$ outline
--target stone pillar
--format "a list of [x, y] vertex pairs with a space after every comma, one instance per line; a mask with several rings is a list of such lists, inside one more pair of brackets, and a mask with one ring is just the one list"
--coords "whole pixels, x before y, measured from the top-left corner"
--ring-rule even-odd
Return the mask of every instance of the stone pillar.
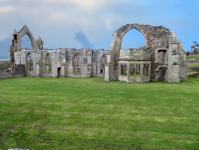
[[127, 67], [127, 80], [129, 83], [130, 73], [130, 64], [128, 62]]
[[118, 74], [118, 78], [121, 74], [121, 64], [119, 62]]
[[87, 63], [87, 77], [91, 77], [92, 71], [91, 73], [92, 69], [92, 52], [88, 52]]
[[146, 69], [147, 71], [147, 66], [145, 64], [144, 69], [145, 72], [144, 75], [146, 78], [146, 72], [147, 74]]
[[110, 71], [111, 59], [111, 55], [109, 54], [107, 54], [107, 64], [105, 64], [105, 79], [103, 80], [107, 81], [110, 81]]
[[64, 78], [65, 76], [65, 68], [64, 64], [62, 64], [61, 69], [61, 73], [60, 78]]
[[148, 65], [148, 75], [151, 81], [151, 65], [152, 64]]
[[110, 68], [110, 64], [106, 64], [105, 67], [105, 79], [103, 80], [108, 81], [110, 81], [110, 72], [109, 74]]
[[123, 66], [123, 75], [125, 75], [126, 67], [125, 69], [126, 65], [124, 63]]
[[143, 83], [143, 62], [140, 67], [140, 82]]
[[134, 65], [134, 77], [136, 77], [136, 65]]
[[36, 68], [35, 66], [36, 70], [35, 73], [36, 71], [36, 77], [39, 77], [40, 75], [40, 67], [39, 63], [36, 63]]

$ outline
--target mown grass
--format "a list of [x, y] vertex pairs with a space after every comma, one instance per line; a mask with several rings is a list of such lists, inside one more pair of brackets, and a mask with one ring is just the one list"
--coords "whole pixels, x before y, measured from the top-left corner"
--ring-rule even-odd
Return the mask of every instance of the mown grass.
[[198, 59], [199, 59], [199, 55], [194, 55], [196, 56], [187, 56], [187, 60]]
[[199, 63], [187, 63], [187, 67], [199, 66]]
[[[199, 94], [198, 90], [199, 84], [199, 78], [188, 78], [188, 80], [180, 83], [154, 82], [139, 84], [133, 84], [116, 81], [107, 82], [100, 78], [47, 78], [25, 77], [15, 77], [17, 78], [0, 79], [0, 149], [17, 148], [29, 148], [37, 150], [45, 149], [52, 150], [83, 149], [87, 150], [92, 149], [142, 149], [146, 148], [181, 149], [199, 149]], [[195, 72], [188, 72], [190, 74]]]

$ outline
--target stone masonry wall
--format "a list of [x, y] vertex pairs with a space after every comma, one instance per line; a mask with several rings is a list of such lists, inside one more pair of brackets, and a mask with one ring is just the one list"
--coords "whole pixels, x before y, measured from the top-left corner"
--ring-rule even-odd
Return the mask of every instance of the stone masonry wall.
[[9, 78], [11, 77], [11, 70], [7, 69], [0, 69], [0, 79]]
[[199, 63], [199, 60], [186, 60], [187, 63]]
[[18, 76], [23, 77], [25, 76], [25, 65], [23, 65], [17, 64], [19, 65], [15, 65], [13, 70], [12, 71], [12, 76], [15, 77], [20, 77]]

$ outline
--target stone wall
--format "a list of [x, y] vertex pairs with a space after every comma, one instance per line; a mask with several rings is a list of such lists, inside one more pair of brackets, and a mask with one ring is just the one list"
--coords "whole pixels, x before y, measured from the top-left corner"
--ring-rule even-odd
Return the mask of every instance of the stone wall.
[[[151, 70], [150, 81], [158, 81], [160, 77], [163, 81], [172, 82], [178, 82], [187, 80], [187, 68], [185, 51], [181, 41], [175, 37], [175, 33], [171, 33], [170, 30], [162, 26], [154, 26], [143, 24], [128, 24], [123, 26], [117, 30], [113, 34], [113, 40], [108, 51], [102, 49], [98, 50], [87, 49], [61, 48], [52, 50], [48, 49], [43, 49], [43, 40], [39, 37], [36, 41], [31, 33], [25, 24], [18, 32], [15, 30], [12, 35], [11, 45], [8, 52], [9, 54], [10, 67], [12, 71], [13, 76], [21, 76], [44, 77], [92, 77], [105, 76], [105, 81], [118, 80], [118, 68], [120, 51], [122, 48], [122, 44], [124, 35], [130, 30], [134, 28], [138, 30], [143, 36], [145, 40], [145, 45], [140, 47], [151, 53]], [[26, 34], [30, 37], [32, 48], [31, 50], [25, 49], [21, 49], [21, 38]], [[160, 73], [163, 71], [165, 73]]]
[[199, 60], [186, 60], [187, 63], [199, 63]]
[[[110, 58], [107, 64], [106, 65], [106, 69], [108, 73], [105, 77], [106, 82], [107, 81], [116, 80], [118, 79], [118, 60], [120, 52], [122, 48], [122, 44], [124, 35], [130, 30], [134, 28], [135, 29], [139, 31], [143, 36], [145, 40], [145, 44], [144, 49], [151, 52], [151, 81], [157, 81], [160, 76], [160, 72], [163, 68], [165, 71], [164, 75], [160, 78], [165, 79], [162, 81], [174, 82], [178, 82], [182, 81], [187, 80], [187, 75], [186, 55], [182, 45], [181, 41], [176, 38], [174, 33], [172, 33], [166, 28], [162, 26], [153, 26], [141, 24], [128, 24], [123, 26], [117, 30], [113, 33], [113, 40], [110, 46], [109, 51], [107, 58]], [[177, 58], [179, 59], [174, 59]], [[158, 60], [161, 59], [163, 60]]]
[[[107, 51], [103, 49], [95, 50], [89, 49], [91, 48], [83, 49], [85, 48], [80, 49], [70, 48], [71, 49], [63, 48], [65, 49], [60, 48], [58, 49], [45, 49], [41, 50], [37, 49], [21, 49], [21, 50], [14, 53], [14, 57], [15, 63], [13, 70], [13, 75], [18, 74], [14, 76], [18, 76], [41, 77], [100, 77], [104, 76], [105, 69], [102, 62], [101, 63], [102, 57], [106, 56]], [[16, 71], [21, 68], [15, 68], [20, 64], [24, 66], [23, 71], [18, 71], [21, 72], [25, 72], [23, 73], [17, 73]], [[31, 61], [27, 59], [31, 54]], [[31, 63], [31, 67], [29, 66]]]
[[13, 70], [12, 71], [11, 75], [12, 73], [12, 77], [24, 77], [25, 75], [25, 65], [22, 65], [18, 64], [20, 65], [15, 65]]
[[9, 78], [11, 77], [11, 70], [7, 69], [0, 69], [0, 79]]
[[187, 67], [187, 72], [189, 72], [199, 70], [199, 67], [198, 66], [194, 66], [192, 67]]

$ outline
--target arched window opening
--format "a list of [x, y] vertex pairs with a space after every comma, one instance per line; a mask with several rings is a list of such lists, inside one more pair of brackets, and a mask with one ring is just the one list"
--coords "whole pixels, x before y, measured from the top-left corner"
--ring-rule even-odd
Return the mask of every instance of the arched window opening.
[[135, 74], [135, 76], [139, 77], [140, 75], [140, 65], [136, 65]]
[[29, 52], [29, 54], [27, 54], [27, 69], [31, 71], [32, 69], [33, 71], [33, 63], [32, 56]]
[[158, 63], [163, 64], [165, 63], [166, 57], [166, 50], [159, 50], [158, 53]]
[[74, 71], [74, 75], [77, 76], [81, 76], [81, 56], [78, 54], [77, 53], [74, 57], [74, 66], [73, 64]]
[[22, 37], [21, 44], [21, 48], [23, 48], [32, 49], [31, 42], [31, 41], [28, 35], [26, 34]]
[[165, 81], [166, 79], [166, 70], [168, 70], [164, 67], [162, 67], [159, 69], [158, 80]]
[[101, 63], [100, 72], [103, 76], [105, 73], [105, 63], [107, 63], [107, 60], [106, 55], [102, 55], [101, 59]]
[[50, 53], [47, 54], [45, 60], [46, 58], [46, 72], [48, 72], [52, 71], [52, 59], [50, 55], [48, 54]]
[[135, 71], [135, 65], [130, 64], [130, 76], [134, 76], [134, 71], [135, 73], [134, 69]]
[[133, 28], [133, 29], [130, 30], [124, 35], [122, 43], [122, 49], [135, 48], [139, 48], [139, 46], [145, 46], [145, 41], [143, 35], [137, 30]]

